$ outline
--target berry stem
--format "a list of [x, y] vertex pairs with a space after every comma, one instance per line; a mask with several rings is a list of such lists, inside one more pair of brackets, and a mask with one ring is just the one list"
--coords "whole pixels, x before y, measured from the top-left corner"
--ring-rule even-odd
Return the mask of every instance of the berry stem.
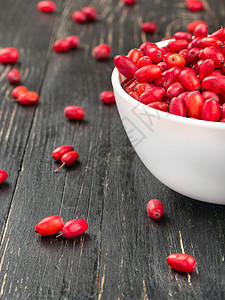
[[64, 162], [60, 167], [54, 170], [54, 172], [56, 172], [60, 170], [66, 163]]

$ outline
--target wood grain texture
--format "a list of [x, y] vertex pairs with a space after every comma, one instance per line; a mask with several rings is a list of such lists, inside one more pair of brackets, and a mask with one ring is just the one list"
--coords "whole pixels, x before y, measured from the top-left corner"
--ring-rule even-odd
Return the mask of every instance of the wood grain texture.
[[[10, 175], [6, 183], [0, 185], [0, 222], [1, 238], [0, 261], [0, 299], [12, 300], [17, 299], [80, 299], [104, 299], [142, 299], [200, 299], [221, 300], [225, 298], [224, 243], [224, 217], [225, 207], [203, 203], [181, 196], [163, 185], [149, 173], [137, 156], [127, 138], [118, 115], [115, 105], [103, 106], [98, 97], [101, 91], [111, 89], [110, 77], [113, 66], [113, 56], [120, 53], [125, 54], [133, 47], [137, 47], [144, 41], [157, 41], [178, 31], [185, 30], [188, 23], [198, 19], [207, 20], [211, 32], [225, 23], [225, 4], [223, 0], [204, 1], [206, 8], [204, 12], [194, 14], [184, 9], [184, 1], [140, 0], [133, 6], [124, 6], [121, 0], [57, 1], [57, 11], [52, 15], [39, 13], [36, 8], [37, 1], [1, 1], [0, 22], [0, 36], [1, 46], [13, 45], [19, 48], [21, 55], [19, 68], [26, 86], [40, 93], [40, 102], [34, 107], [23, 107], [7, 101], [12, 89], [5, 78], [11, 66], [0, 66], [1, 75], [0, 104], [0, 168], [7, 170]], [[35, 234], [35, 226], [40, 219], [53, 214], [60, 214], [64, 221], [74, 218], [84, 218], [90, 226], [83, 236], [70, 240], [52, 237], [41, 237]], [[197, 261], [197, 269], [191, 274], [182, 274], [169, 269], [165, 259], [172, 252], [181, 252], [193, 255]], [[72, 144], [80, 156], [79, 161], [73, 166], [61, 169], [56, 175], [53, 170], [60, 165], [51, 158], [51, 151], [61, 144]], [[78, 48], [63, 54], [53, 53], [51, 46], [54, 40], [72, 34], [78, 35], [81, 42]], [[95, 6], [99, 14], [98, 22], [77, 25], [71, 18], [71, 13], [87, 5]], [[156, 222], [148, 218], [145, 208], [150, 198], [159, 198], [164, 202], [165, 216]], [[79, 105], [85, 109], [87, 117], [81, 122], [72, 122], [65, 119], [63, 110], [66, 105]], [[109, 43], [112, 47], [111, 59], [101, 62], [95, 61], [91, 54], [93, 47], [100, 43]], [[157, 21], [158, 31], [152, 36], [140, 32], [140, 25], [147, 20]], [[162, 149], [163, 156], [167, 149]]]

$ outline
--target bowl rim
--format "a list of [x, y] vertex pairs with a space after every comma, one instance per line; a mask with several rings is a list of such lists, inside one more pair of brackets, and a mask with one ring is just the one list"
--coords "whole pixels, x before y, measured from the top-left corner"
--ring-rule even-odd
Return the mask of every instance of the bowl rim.
[[[127, 94], [121, 85], [120, 76], [121, 75], [118, 71], [116, 67], [114, 67], [111, 77], [112, 86], [119, 95], [133, 106], [137, 106], [137, 103], [139, 103], [140, 107], [150, 114], [152, 114], [156, 112], [160, 115], [160, 117], [164, 118], [168, 120], [174, 121], [179, 123], [192, 125], [204, 128], [211, 128], [221, 130], [225, 130], [225, 123], [223, 122], [217, 122], [202, 120], [184, 117], [176, 115], [166, 112], [164, 112], [148, 106], [140, 102], [139, 102], [132, 97]], [[156, 44], [161, 47], [166, 46], [172, 39], [164, 41], [158, 42]], [[169, 113], [169, 117], [168, 119], [168, 115]]]

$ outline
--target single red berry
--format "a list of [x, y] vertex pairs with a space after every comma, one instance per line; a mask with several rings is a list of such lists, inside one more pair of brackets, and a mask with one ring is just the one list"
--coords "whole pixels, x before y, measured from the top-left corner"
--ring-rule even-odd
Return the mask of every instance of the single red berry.
[[87, 17], [85, 13], [81, 11], [74, 11], [72, 14], [72, 16], [73, 20], [77, 22], [78, 23], [86, 23], [87, 21]]
[[50, 13], [54, 12], [56, 8], [56, 4], [52, 1], [39, 1], [37, 5], [38, 10], [42, 12], [49, 13]]
[[66, 155], [66, 153], [74, 150], [72, 146], [68, 145], [64, 145], [60, 146], [53, 150], [52, 155], [54, 160], [60, 160], [65, 153]]
[[168, 44], [168, 48], [171, 53], [177, 53], [183, 49], [186, 49], [188, 45], [188, 41], [184, 39], [182, 40], [183, 39], [178, 39], [180, 40], [170, 41]]
[[62, 233], [56, 237], [61, 236], [62, 236], [66, 238], [71, 239], [78, 236], [82, 235], [88, 228], [88, 226], [87, 222], [83, 219], [74, 219], [67, 221], [64, 225], [62, 229]]
[[127, 57], [133, 61], [135, 63], [137, 63], [140, 58], [142, 57], [141, 52], [137, 49], [133, 48], [135, 49], [132, 49], [128, 52]]
[[166, 112], [168, 112], [168, 108], [167, 103], [161, 101], [157, 101], [157, 102], [150, 103], [146, 106], [148, 106], [155, 109]]
[[129, 80], [130, 78], [134, 77], [135, 72], [138, 70], [138, 66], [129, 58], [123, 55], [118, 55], [114, 58], [114, 62], [115, 66], [121, 74]]
[[105, 104], [114, 103], [115, 101], [115, 97], [113, 91], [104, 91], [100, 93], [99, 97], [101, 101]]
[[83, 108], [76, 106], [66, 106], [64, 110], [64, 114], [68, 119], [73, 120], [82, 120], [85, 116], [85, 112]]
[[204, 5], [202, 1], [198, 0], [186, 0], [185, 3], [186, 6], [189, 10], [194, 12], [195, 11], [200, 11], [204, 9]]
[[154, 22], [146, 22], [142, 24], [141, 27], [142, 31], [146, 32], [147, 33], [151, 33], [151, 34], [155, 32], [156, 32], [157, 28], [157, 24]]
[[131, 5], [136, 3], [136, 0], [123, 0], [123, 3], [127, 5]]
[[153, 81], [162, 74], [161, 68], [157, 65], [147, 65], [137, 70], [134, 75], [135, 75], [136, 80], [139, 82], [151, 82]]
[[183, 56], [179, 54], [175, 53], [175, 54], [170, 55], [167, 61], [167, 63], [171, 68], [176, 66], [177, 67], [181, 68], [182, 70], [184, 67], [186, 62]]
[[202, 95], [204, 100], [205, 101], [210, 99], [218, 101], [219, 104], [220, 99], [218, 95], [216, 93], [209, 91], [204, 91], [203, 93], [202, 91]]
[[12, 84], [16, 84], [19, 83], [20, 79], [20, 74], [19, 70], [15, 69], [13, 69], [8, 73], [7, 77], [8, 81]]
[[56, 172], [62, 168], [64, 166], [69, 166], [76, 162], [79, 157], [79, 154], [75, 151], [72, 151], [65, 153], [61, 158], [62, 165], [53, 172]]
[[69, 39], [67, 38], [63, 38], [65, 39], [61, 39], [57, 40], [54, 42], [52, 48], [53, 46], [54, 51], [59, 53], [68, 51], [71, 47], [71, 44]]
[[90, 6], [85, 6], [87, 7], [83, 7], [81, 11], [81, 12], [85, 14], [87, 18], [87, 20], [92, 21], [96, 21], [98, 15], [96, 10], [95, 8]]
[[28, 92], [21, 94], [20, 94], [18, 98], [19, 104], [24, 105], [32, 105], [36, 103], [37, 101], [38, 103], [39, 97], [38, 93], [37, 93], [33, 91], [28, 91]]
[[190, 33], [186, 32], [176, 32], [174, 35], [175, 40], [181, 40], [179, 39], [183, 40], [187, 40], [189, 43], [192, 39], [192, 35]]
[[141, 68], [145, 66], [153, 64], [152, 63], [152, 59], [150, 57], [146, 56], [142, 56], [137, 62], [136, 64], [138, 68]]
[[169, 112], [171, 113], [179, 116], [186, 117], [186, 111], [185, 107], [184, 102], [181, 98], [175, 97], [171, 99], [169, 106]]
[[220, 120], [220, 109], [219, 104], [217, 100], [209, 99], [207, 100], [206, 100], [202, 108], [201, 113], [201, 120], [203, 120], [217, 122]]
[[2, 170], [0, 170], [0, 185], [2, 183], [7, 179], [8, 175], [6, 171]]
[[167, 262], [170, 267], [178, 271], [188, 273], [193, 271], [196, 267], [196, 262], [194, 258], [190, 255], [181, 253], [172, 253], [174, 254], [170, 254], [167, 258]]
[[157, 199], [151, 199], [147, 204], [147, 212], [150, 217], [154, 219], [159, 219], [163, 214], [164, 210], [163, 205], [161, 201]]
[[27, 88], [24, 86], [18, 86], [13, 89], [11, 94], [13, 98], [18, 99], [20, 95], [25, 93], [28, 92]]
[[201, 115], [201, 111], [204, 104], [204, 100], [200, 92], [196, 92], [194, 91], [192, 92], [187, 94], [187, 95], [185, 98], [185, 106], [187, 113], [190, 118], [200, 119]]
[[70, 36], [66, 37], [66, 40], [69, 41], [70, 47], [71, 48], [77, 48], [80, 43], [80, 42], [79, 38], [75, 35]]
[[208, 29], [207, 25], [203, 24], [199, 24], [194, 30], [194, 38], [201, 37], [207, 37], [208, 35]]
[[18, 61], [19, 57], [19, 52], [16, 48], [10, 47], [6, 47], [8, 48], [2, 48], [0, 51], [0, 62], [4, 64], [12, 64]]
[[203, 24], [207, 26], [207, 23], [205, 21], [199, 20], [195, 20], [197, 21], [194, 21], [188, 24], [187, 29], [190, 33], [193, 33], [195, 29], [198, 25]]
[[153, 48], [148, 48], [146, 51], [146, 55], [151, 58], [152, 62], [157, 64], [158, 63], [163, 60], [164, 55], [162, 50], [160, 48], [156, 48], [152, 47]]
[[38, 223], [36, 226], [36, 233], [37, 231], [40, 235], [47, 236], [54, 235], [58, 233], [63, 227], [63, 221], [61, 217], [57, 215], [53, 215], [45, 218], [38, 222]]
[[107, 44], [100, 44], [93, 48], [92, 53], [93, 57], [94, 57], [98, 60], [104, 60], [108, 58], [110, 56], [111, 52], [111, 47]]

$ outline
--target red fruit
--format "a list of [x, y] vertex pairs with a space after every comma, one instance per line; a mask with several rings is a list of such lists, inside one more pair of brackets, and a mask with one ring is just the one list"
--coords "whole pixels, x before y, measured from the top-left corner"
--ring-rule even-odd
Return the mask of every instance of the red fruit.
[[183, 85], [186, 90], [191, 91], [200, 90], [201, 86], [201, 83], [196, 74], [190, 69], [184, 69], [180, 74], [180, 81], [182, 85]]
[[171, 68], [176, 66], [177, 67], [178, 67], [182, 69], [184, 68], [186, 62], [184, 58], [184, 57], [179, 54], [173, 54], [169, 56], [167, 60], [167, 63]]
[[101, 101], [105, 104], [114, 103], [115, 101], [115, 97], [113, 91], [104, 91], [100, 93], [99, 97]]
[[207, 23], [205, 21], [199, 20], [195, 20], [197, 21], [194, 21], [188, 24], [187, 29], [190, 33], [193, 33], [195, 29], [198, 25], [203, 24], [207, 26]]
[[128, 5], [132, 5], [132, 4], [136, 3], [136, 0], [123, 0], [124, 4]]
[[81, 12], [85, 14], [87, 18], [87, 20], [92, 21], [96, 21], [98, 14], [95, 8], [90, 6], [85, 6], [87, 7], [83, 7], [81, 11]]
[[105, 44], [101, 44], [93, 48], [92, 53], [93, 57], [94, 57], [98, 60], [104, 60], [108, 58], [110, 56], [111, 52], [111, 47], [109, 45]]
[[56, 172], [62, 168], [64, 166], [69, 166], [76, 162], [79, 157], [78, 153], [75, 151], [72, 151], [65, 153], [61, 158], [62, 165], [58, 168], [55, 170], [53, 171]]
[[201, 37], [207, 37], [208, 35], [208, 29], [207, 25], [203, 24], [199, 24], [194, 30], [194, 38]]
[[81, 11], [74, 11], [72, 14], [72, 19], [78, 23], [83, 23], [87, 22], [87, 17], [85, 13]]
[[225, 36], [225, 28], [222, 28], [214, 32], [209, 36], [213, 37], [216, 37], [220, 39], [224, 40]]
[[19, 51], [15, 48], [10, 47], [6, 48], [2, 48], [0, 51], [0, 62], [4, 64], [12, 64], [18, 61], [19, 57]]
[[212, 121], [216, 122], [219, 121], [220, 117], [220, 109], [218, 101], [210, 99], [208, 100], [206, 100], [202, 108], [201, 113], [201, 120]]
[[169, 65], [165, 62], [164, 61], [157, 64], [161, 69], [162, 71], [163, 72], [169, 69]]
[[139, 101], [144, 104], [147, 104], [155, 102], [162, 101], [164, 96], [165, 96], [165, 89], [164, 89], [160, 87], [154, 87], [152, 88], [147, 90], [143, 93], [140, 96], [140, 97]]
[[199, 78], [201, 81], [206, 77], [212, 74], [214, 70], [215, 66], [214, 61], [211, 59], [206, 59], [206, 60], [202, 62], [202, 63], [199, 67]]
[[37, 7], [39, 11], [47, 13], [51, 13], [55, 11], [56, 7], [56, 4], [52, 1], [40, 1], [39, 3], [38, 1]]
[[134, 77], [130, 79], [130, 78], [125, 79], [121, 84], [121, 85], [126, 92], [129, 93], [133, 91], [134, 91], [134, 89], [138, 83], [134, 78]]
[[62, 236], [66, 238], [71, 239], [78, 236], [82, 235], [88, 228], [88, 226], [87, 222], [83, 219], [73, 219], [71, 220], [66, 222], [63, 227], [62, 229], [62, 233], [56, 237], [61, 236]]
[[214, 47], [220, 49], [222, 46], [223, 48], [223, 42], [219, 39], [215, 37], [204, 37], [200, 40], [199, 45], [202, 48], [210, 47]]
[[73, 120], [82, 120], [84, 118], [85, 114], [85, 112], [83, 108], [76, 106], [67, 106], [66, 108], [65, 106], [64, 113], [65, 115], [68, 119]]
[[147, 207], [146, 207], [148, 215], [152, 218], [155, 219], [159, 219], [163, 214], [164, 210], [163, 205], [160, 200], [156, 199], [152, 199], [147, 203]]
[[207, 90], [216, 93], [221, 94], [225, 93], [225, 76], [221, 75], [213, 75], [206, 77], [202, 82], [202, 86]]
[[129, 79], [130, 78], [134, 77], [135, 72], [139, 69], [138, 68], [137, 66], [132, 60], [125, 56], [121, 55], [117, 55], [114, 59], [114, 62], [115, 66], [122, 75]]
[[220, 120], [225, 120], [225, 103], [223, 103], [221, 107], [221, 111]]
[[66, 153], [74, 150], [72, 146], [68, 145], [64, 145], [60, 146], [53, 150], [52, 155], [54, 160], [60, 160], [65, 153], [66, 155]]
[[188, 56], [188, 62], [190, 62], [192, 64], [196, 64], [199, 59], [199, 54], [201, 50], [201, 49], [197, 47], [193, 47], [195, 48], [190, 49], [187, 56]]
[[187, 48], [188, 44], [188, 41], [183, 39], [184, 40], [180, 40], [170, 41], [168, 44], [169, 51], [172, 53], [177, 53], [183, 49]]
[[13, 98], [18, 99], [20, 95], [25, 93], [28, 92], [27, 88], [24, 86], [18, 86], [13, 89], [11, 94]]
[[186, 111], [184, 102], [181, 98], [175, 97], [170, 101], [169, 108], [169, 112], [171, 113], [179, 116], [186, 117]]
[[129, 93], [130, 96], [136, 100], [138, 100], [138, 102], [140, 97], [138, 93], [139, 92], [133, 91]]
[[181, 253], [172, 253], [174, 254], [170, 254], [167, 258], [167, 262], [170, 267], [178, 271], [188, 273], [193, 271], [196, 267], [196, 262], [194, 258], [190, 255]]
[[53, 43], [53, 47], [54, 51], [60, 53], [65, 52], [69, 50], [71, 46], [70, 44], [70, 40], [67, 38], [63, 38], [65, 39], [60, 39], [56, 41]]
[[135, 63], [137, 63], [140, 58], [142, 57], [141, 52], [137, 49], [133, 48], [135, 49], [132, 49], [128, 52], [127, 57], [133, 61]]
[[200, 58], [205, 60], [206, 59], [211, 59], [213, 60], [215, 64], [215, 68], [221, 68], [224, 63], [225, 59], [224, 55], [216, 48], [214, 47], [205, 47], [200, 53]]
[[161, 68], [157, 65], [147, 65], [137, 70], [134, 75], [135, 75], [136, 80], [139, 82], [151, 82], [153, 81], [162, 74]]
[[176, 32], [174, 35], [175, 40], [185, 40], [189, 42], [192, 40], [192, 35], [190, 33], [186, 32]]
[[38, 93], [37, 93], [33, 91], [27, 91], [26, 93], [20, 94], [18, 98], [19, 104], [24, 105], [32, 105], [36, 103], [37, 101], [38, 103], [39, 97]]
[[160, 48], [156, 48], [152, 47], [153, 48], [148, 48], [146, 51], [146, 55], [151, 58], [151, 59], [153, 63], [158, 63], [163, 60], [164, 55], [161, 49]]
[[185, 59], [185, 63], [189, 62], [188, 61], [188, 54], [189, 50], [187, 49], [183, 49], [179, 52], [179, 56], [180, 55]]
[[177, 97], [182, 93], [185, 91], [185, 90], [181, 83], [179, 82], [174, 82], [176, 83], [171, 84], [167, 90], [166, 95], [169, 99], [173, 99], [171, 98]]
[[36, 226], [36, 233], [37, 231], [40, 235], [47, 236], [54, 235], [58, 233], [63, 227], [63, 221], [61, 217], [57, 215], [51, 215], [53, 216], [49, 216], [41, 220]]
[[135, 90], [139, 95], [140, 95], [146, 91], [152, 89], [154, 86], [154, 84], [150, 83], [140, 83], [136, 85]]
[[146, 52], [149, 47], [151, 48], [153, 47], [158, 48], [158, 46], [154, 43], [150, 42], [146, 42], [142, 44], [141, 44], [139, 48], [140, 52], [141, 52], [142, 56], [146, 56]]
[[194, 12], [195, 11], [200, 11], [204, 9], [204, 5], [202, 1], [198, 0], [186, 0], [185, 3], [186, 6], [189, 10]]
[[20, 74], [19, 70], [15, 69], [13, 69], [8, 73], [7, 77], [8, 81], [12, 84], [17, 84], [20, 80]]
[[153, 64], [152, 63], [152, 61], [150, 57], [146, 56], [142, 56], [137, 62], [136, 64], [138, 68], [141, 68], [145, 66]]
[[2, 183], [7, 179], [8, 175], [6, 171], [2, 170], [0, 170], [0, 185]]
[[75, 35], [70, 36], [66, 37], [66, 40], [69, 41], [70, 47], [71, 48], [77, 48], [77, 47], [80, 43], [80, 42], [79, 38]]
[[147, 33], [152, 33], [150, 34], [154, 33], [157, 29], [157, 24], [154, 22], [146, 22], [142, 24], [141, 27], [142, 31], [146, 32]]
[[166, 103], [161, 101], [157, 101], [157, 102], [150, 103], [146, 106], [148, 106], [161, 111], [168, 112], [168, 108]]
[[196, 92], [192, 92], [186, 95], [184, 102], [185, 100], [185, 105], [187, 113], [190, 118], [200, 119], [201, 115], [201, 111], [204, 104], [204, 100], [201, 94], [202, 93]]
[[180, 73], [181, 73], [181, 69], [177, 67], [174, 67], [164, 72], [156, 79], [154, 83], [156, 86], [160, 86], [166, 89], [167, 90], [171, 84], [172, 85], [174, 83], [179, 81]]
[[215, 93], [210, 91], [206, 91], [202, 92], [202, 94], [204, 101], [211, 99], [211, 100], [215, 100], [219, 102], [220, 100], [219, 96]]

